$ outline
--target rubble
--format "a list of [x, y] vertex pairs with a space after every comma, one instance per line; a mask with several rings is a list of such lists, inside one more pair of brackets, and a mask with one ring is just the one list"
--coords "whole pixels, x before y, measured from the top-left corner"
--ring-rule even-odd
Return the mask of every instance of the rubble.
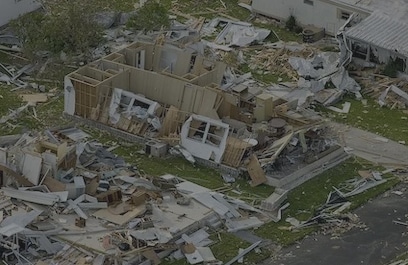
[[[57, 260], [64, 261], [76, 253], [78, 261], [85, 257], [88, 262], [110, 262], [141, 262], [148, 260], [157, 263], [162, 258], [174, 252], [179, 256], [185, 256], [192, 265], [201, 261], [216, 261], [208, 246], [212, 241], [208, 239], [209, 235], [205, 230], [223, 227], [224, 221], [226, 230], [233, 232], [257, 227], [263, 224], [268, 218], [263, 212], [241, 201], [213, 191], [171, 175], [156, 177], [144, 176], [135, 168], [109, 152], [106, 147], [89, 139], [89, 135], [77, 128], [61, 128], [37, 135], [23, 134], [2, 142], [2, 187], [0, 191], [3, 213], [0, 231], [3, 246], [8, 245], [5, 255], [9, 258], [13, 255], [19, 260], [40, 259], [48, 264], [52, 264]], [[13, 243], [15, 236], [30, 247], [22, 249]]]
[[285, 220], [291, 224], [290, 229], [298, 229], [318, 224], [324, 227], [319, 232], [319, 233], [332, 235], [334, 238], [354, 227], [364, 228], [366, 226], [362, 223], [360, 223], [357, 216], [351, 213], [345, 211], [350, 208], [351, 203], [347, 198], [354, 196], [383, 183], [388, 180], [382, 178], [381, 173], [376, 171], [359, 171], [360, 176], [342, 183], [339, 188], [333, 187], [334, 190], [329, 193], [325, 204], [317, 208], [312, 217], [306, 221], [300, 221], [294, 218], [288, 218]]
[[[168, 31], [153, 32], [147, 37], [124, 29], [110, 28], [115, 23], [124, 24], [131, 14], [99, 13], [98, 23], [104, 27], [107, 44], [92, 50], [93, 61], [72, 72], [64, 78], [64, 113], [66, 117], [108, 131], [116, 136], [144, 144], [143, 153], [155, 157], [180, 155], [193, 164], [202, 164], [220, 169], [223, 180], [232, 184], [238, 175], [245, 176], [252, 187], [265, 184], [276, 187], [274, 193], [256, 206], [226, 195], [220, 190], [211, 190], [172, 175], [146, 176], [111, 152], [117, 145], [109, 148], [91, 139], [90, 135], [77, 128], [61, 128], [34, 135], [25, 134], [1, 140], [0, 159], [3, 185], [0, 191], [4, 217], [0, 225], [1, 243], [8, 247], [4, 256], [14, 257], [21, 262], [37, 259], [49, 264], [72, 260], [82, 264], [159, 264], [162, 258], [186, 259], [189, 264], [218, 262], [212, 252], [210, 235], [214, 230], [223, 229], [231, 233], [243, 232], [257, 228], [267, 222], [281, 220], [283, 210], [290, 206], [286, 201], [289, 191], [321, 172], [343, 161], [349, 156], [327, 131], [326, 122], [308, 106], [313, 100], [329, 107], [348, 91], [360, 97], [360, 86], [347, 72], [338, 53], [320, 52], [313, 46], [291, 42], [262, 43], [272, 31], [255, 27], [251, 23], [220, 17], [206, 23], [205, 19], [173, 12], [189, 20], [184, 24], [175, 22]], [[295, 229], [325, 222], [323, 233], [339, 234], [353, 225], [362, 227], [356, 216], [344, 213], [350, 206], [348, 198], [386, 181], [376, 171], [354, 179], [331, 192], [326, 203], [307, 222], [291, 218], [286, 219]], [[27, 84], [22, 76], [32, 66], [28, 65], [17, 71], [8, 66], [1, 65], [0, 81], [16, 85], [18, 89], [30, 85], [41, 92], [21, 95], [25, 105], [0, 119], [0, 123], [6, 123], [28, 108], [47, 101], [50, 94], [37, 84]], [[376, 90], [381, 105], [387, 105], [392, 96], [405, 105], [408, 101], [407, 93], [392, 80]], [[251, 72], [242, 73], [217, 60], [236, 50], [238, 63], [248, 63]], [[277, 84], [267, 84], [253, 80], [252, 73], [267, 74], [272, 72], [280, 76]], [[241, 261], [245, 255], [259, 246], [262, 241], [255, 240], [249, 248], [241, 250], [228, 264]], [[348, 113], [351, 104], [347, 101], [342, 108], [328, 108], [339, 113]], [[216, 35], [214, 41], [199, 40], [200, 36]], [[66, 63], [67, 55], [61, 51], [61, 59]], [[15, 245], [18, 238], [26, 247]], [[280, 82], [286, 77], [293, 82]], [[243, 51], [254, 53], [245, 57]]]

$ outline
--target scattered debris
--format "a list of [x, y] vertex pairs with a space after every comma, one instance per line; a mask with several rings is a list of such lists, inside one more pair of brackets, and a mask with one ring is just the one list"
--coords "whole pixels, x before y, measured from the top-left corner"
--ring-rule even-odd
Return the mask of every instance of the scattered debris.
[[[43, 134], [34, 136], [27, 134], [2, 142], [3, 173], [0, 194], [4, 213], [0, 228], [4, 244], [10, 244], [10, 254], [20, 258], [29, 257], [34, 252], [12, 246], [15, 235], [27, 242], [34, 251], [44, 250], [49, 254], [41, 257], [44, 262], [51, 263], [56, 259], [65, 260], [58, 252], [69, 247], [80, 254], [86, 255], [90, 262], [100, 260], [99, 253], [112, 263], [116, 260], [138, 261], [149, 260], [159, 262], [160, 258], [182, 250], [179, 254], [186, 257], [190, 264], [194, 264], [205, 261], [212, 262], [216, 260], [208, 246], [211, 242], [207, 228], [221, 228], [223, 222], [227, 231], [233, 232], [257, 227], [263, 224], [268, 218], [262, 211], [239, 200], [205, 188], [171, 175], [156, 177], [145, 176], [116, 156], [99, 143], [89, 140], [89, 135], [77, 128], [65, 128], [61, 129], [48, 130]], [[121, 254], [112, 256], [117, 250]], [[243, 255], [253, 249], [247, 249]]]

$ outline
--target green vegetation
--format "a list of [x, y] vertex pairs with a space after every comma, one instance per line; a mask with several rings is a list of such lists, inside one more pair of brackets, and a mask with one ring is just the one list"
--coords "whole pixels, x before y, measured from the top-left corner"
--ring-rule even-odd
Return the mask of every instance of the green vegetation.
[[98, 3], [99, 5], [102, 9], [111, 11], [111, 10], [115, 11], [124, 12], [129, 12], [135, 10], [135, 5], [138, 5], [140, 1], [138, 0], [113, 0], [115, 1], [109, 0], [98, 0]]
[[[47, 50], [57, 53], [61, 51], [74, 52], [82, 51], [100, 41], [101, 31], [90, 19], [95, 7], [86, 8], [93, 1], [67, 0], [61, 1], [49, 0], [52, 16], [39, 13], [33, 13], [11, 23], [23, 39], [25, 52], [32, 55], [41, 50]], [[288, 217], [294, 217], [300, 220], [306, 220], [311, 217], [316, 209], [324, 203], [332, 187], [356, 176], [359, 169], [372, 169], [372, 165], [357, 159], [350, 159], [345, 162], [325, 172], [290, 192], [288, 199], [290, 207], [284, 211], [282, 221], [275, 223], [271, 222], [254, 231], [257, 235], [284, 245], [292, 244], [318, 228], [312, 227], [295, 231], [290, 231], [281, 228], [289, 226], [284, 220]], [[228, 194], [256, 204], [271, 194], [275, 188], [264, 185], [252, 188], [248, 183], [248, 178], [243, 178], [232, 184], [225, 184], [219, 172], [209, 168], [191, 164], [181, 157], [152, 158], [140, 152], [142, 146], [119, 142], [120, 146], [113, 152], [123, 157], [130, 163], [135, 165], [145, 174], [155, 176], [166, 174], [172, 174], [211, 189], [226, 188], [232, 189]], [[356, 100], [348, 98], [344, 99], [353, 103], [349, 114], [325, 113], [334, 120], [374, 132], [394, 140], [408, 142], [408, 112], [380, 107], [374, 100], [368, 100], [367, 106]], [[61, 126], [69, 122], [62, 117], [63, 105], [63, 96], [59, 95], [47, 102], [36, 107], [36, 119], [31, 108], [23, 112], [20, 119], [11, 121], [13, 126], [1, 126], [0, 135], [20, 132], [32, 129], [42, 129], [56, 125]], [[251, 16], [249, 11], [237, 5], [237, 0], [214, 1], [210, 0], [179, 0], [175, 5], [181, 13], [212, 18], [221, 15], [212, 10], [221, 10], [225, 14], [245, 21]], [[159, 3], [150, 0], [141, 12], [129, 22], [129, 26], [138, 29], [150, 30], [168, 26], [168, 8], [172, 6], [171, 0], [166, 0]], [[228, 261], [238, 253], [238, 248], [247, 248], [249, 244], [231, 234], [225, 233], [213, 233], [211, 237], [216, 243], [211, 248], [218, 259]], [[288, 77], [261, 73], [251, 70], [247, 64], [239, 64], [235, 54], [231, 53], [224, 60], [237, 66], [242, 73], [251, 72], [255, 78], [266, 83], [277, 82], [279, 78], [288, 82]], [[7, 115], [10, 109], [15, 109], [23, 104], [16, 92], [11, 92], [9, 86], [0, 86], [1, 99], [0, 114]], [[300, 37], [287, 29], [281, 28], [271, 23], [255, 22], [255, 26], [267, 28], [273, 31], [267, 41], [274, 42], [280, 39], [284, 41], [300, 41]], [[390, 178], [388, 182], [351, 198], [353, 209], [398, 183], [398, 179]], [[119, 0], [115, 1], [101, 0], [102, 10], [132, 11], [137, 0]], [[56, 84], [62, 82], [64, 76], [73, 70], [64, 66], [50, 67], [41, 77], [56, 80]], [[86, 128], [95, 138], [110, 146], [117, 144], [119, 140], [105, 133]], [[244, 258], [252, 263], [258, 263], [269, 255], [266, 250], [259, 254], [252, 252]], [[171, 264], [186, 264], [185, 259]], [[293, 18], [295, 23], [288, 28], [293, 31], [297, 21]], [[9, 59], [1, 54], [0, 61]], [[62, 6], [53, 6], [57, 1]], [[82, 10], [88, 10], [84, 17]], [[58, 89], [57, 94], [62, 92]]]
[[158, 158], [150, 157], [142, 152], [143, 147], [136, 144], [126, 142], [120, 142], [109, 133], [90, 128], [85, 128], [83, 129], [104, 144], [110, 146], [121, 145], [113, 151], [114, 153], [122, 157], [128, 162], [137, 166], [142, 173], [153, 176], [160, 176], [166, 174], [171, 174], [193, 182], [208, 188], [213, 189], [228, 187], [241, 193], [242, 198], [247, 197], [252, 197], [254, 200], [266, 198], [275, 190], [269, 186], [263, 185], [256, 187], [251, 187], [247, 181], [249, 180], [241, 179], [231, 185], [232, 184], [225, 184], [219, 171], [211, 168], [198, 165], [193, 165], [182, 157], [178, 157], [170, 156], [162, 158]]
[[290, 15], [285, 24], [286, 28], [290, 31], [293, 32], [298, 33], [302, 32], [302, 28], [297, 22], [296, 18], [292, 15]]
[[[333, 168], [328, 170], [291, 191], [288, 196], [289, 208], [285, 210], [281, 221], [277, 223], [272, 222], [265, 225], [256, 230], [256, 234], [264, 238], [271, 239], [283, 245], [289, 245], [301, 239], [306, 235], [317, 230], [317, 227], [311, 227], [295, 231], [291, 231], [282, 228], [289, 225], [284, 221], [288, 217], [293, 217], [303, 221], [308, 220], [313, 214], [318, 207], [324, 204], [330, 191], [333, 191], [332, 186], [337, 187], [346, 180], [351, 179], [358, 176], [358, 170], [366, 170], [373, 169], [372, 165], [365, 163], [361, 160], [351, 158], [343, 163]], [[391, 178], [387, 182], [351, 198], [352, 206], [352, 210], [363, 204], [368, 200], [382, 193], [398, 183], [399, 179]]]
[[69, 0], [60, 1], [58, 0], [42, 0], [42, 3], [45, 8], [46, 12], [34, 12], [21, 17], [11, 22], [11, 26], [16, 32], [19, 38], [22, 40], [25, 54], [31, 58], [36, 57], [39, 51], [47, 51], [58, 54], [62, 51], [69, 53], [85, 52], [88, 48], [96, 45], [100, 43], [102, 39], [102, 30], [95, 21], [94, 16], [98, 8], [95, 1]]
[[[225, 0], [221, 1], [207, 0], [179, 0], [177, 4], [179, 11], [185, 14], [189, 14], [193, 16], [202, 16], [208, 18], [212, 18], [218, 16], [217, 12], [213, 12], [219, 10], [227, 16], [231, 16], [240, 20], [244, 21], [248, 19], [250, 15], [249, 11], [239, 6], [237, 0]], [[222, 4], [224, 2], [225, 6]]]
[[15, 109], [21, 106], [21, 100], [16, 93], [11, 91], [12, 87], [0, 83], [0, 100], [3, 104], [0, 104], [0, 116], [7, 115], [10, 111]]
[[127, 24], [128, 28], [133, 28], [137, 30], [142, 30], [146, 31], [159, 30], [162, 28], [168, 28], [170, 25], [170, 21], [168, 12], [168, 8], [164, 5], [154, 0], [149, 0], [138, 10], [137, 14], [130, 19]]
[[[237, 255], [238, 255], [238, 249], [240, 248], [244, 249], [250, 246], [251, 244], [240, 239], [232, 234], [228, 233], [213, 233], [209, 238], [215, 242], [211, 247], [215, 257], [219, 260], [224, 262], [224, 263], [229, 261]], [[254, 251], [252, 251], [244, 257], [244, 264], [257, 264], [263, 261], [271, 255], [266, 250], [262, 250], [261, 254]], [[175, 265], [187, 265], [189, 264], [186, 259], [180, 259], [182, 260], [174, 261], [168, 260], [162, 263], [166, 265], [170, 264]]]
[[[17, 118], [9, 120], [9, 121], [1, 126], [0, 135], [4, 135], [20, 133], [32, 130], [40, 130], [51, 127], [62, 126], [69, 123], [69, 121], [63, 118], [62, 114], [63, 110], [63, 106], [64, 98], [57, 92], [57, 96], [50, 98], [48, 102], [40, 104], [34, 107], [29, 107], [20, 113]], [[30, 91], [26, 91], [24, 90], [16, 92], [11, 91], [12, 87], [3, 85], [0, 84], [0, 100], [3, 104], [0, 105], [0, 117], [10, 114], [18, 108], [25, 105], [27, 103], [22, 101], [19, 94], [30, 93]]]
[[355, 99], [351, 96], [348, 96], [336, 105], [339, 109], [345, 101], [351, 102], [350, 112], [347, 114], [341, 114], [326, 110], [321, 109], [325, 114], [325, 115], [334, 120], [339, 122], [348, 124], [380, 135], [396, 141], [404, 141], [408, 144], [408, 111], [406, 110], [391, 109], [386, 107], [381, 107], [375, 99], [367, 99], [367, 104], [365, 105], [360, 101]]

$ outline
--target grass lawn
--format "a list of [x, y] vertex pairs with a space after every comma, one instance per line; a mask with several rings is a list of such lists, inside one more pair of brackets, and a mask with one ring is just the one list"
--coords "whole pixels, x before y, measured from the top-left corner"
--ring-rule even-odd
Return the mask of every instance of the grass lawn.
[[[244, 249], [250, 246], [251, 244], [247, 242], [243, 241], [232, 234], [228, 233], [213, 233], [209, 238], [215, 242], [210, 247], [215, 257], [219, 260], [225, 263], [229, 261], [237, 255], [240, 248]], [[253, 251], [244, 256], [244, 264], [257, 264], [267, 259], [270, 255], [269, 251], [261, 250], [261, 253], [257, 253]], [[168, 259], [161, 264], [170, 265], [187, 265], [189, 264], [187, 260], [183, 259], [175, 261]]]
[[366, 106], [360, 101], [348, 96], [335, 106], [342, 108], [341, 105], [346, 101], [351, 102], [350, 112], [347, 114], [341, 114], [328, 110], [324, 110], [324, 113], [330, 118], [341, 123], [348, 124], [355, 127], [369, 131], [396, 141], [405, 141], [408, 145], [408, 111], [406, 110], [391, 109], [386, 107], [380, 107], [376, 100], [368, 98]]
[[[297, 231], [290, 231], [279, 228], [290, 225], [284, 221], [288, 217], [294, 217], [301, 221], [305, 221], [312, 217], [315, 210], [325, 202], [330, 191], [333, 191], [332, 187], [338, 187], [340, 183], [358, 176], [358, 170], [364, 170], [375, 169], [373, 166], [360, 159], [350, 158], [343, 163], [326, 171], [291, 191], [288, 196], [288, 201], [290, 205], [288, 209], [284, 211], [282, 220], [277, 223], [272, 222], [265, 225], [256, 230], [256, 234], [264, 238], [271, 239], [283, 245], [289, 245], [301, 239], [306, 235], [316, 230], [316, 227], [312, 227], [301, 229]], [[368, 201], [369, 199], [377, 196], [397, 184], [399, 180], [395, 178], [390, 178], [387, 182], [358, 195], [351, 197], [352, 209], [354, 209]]]

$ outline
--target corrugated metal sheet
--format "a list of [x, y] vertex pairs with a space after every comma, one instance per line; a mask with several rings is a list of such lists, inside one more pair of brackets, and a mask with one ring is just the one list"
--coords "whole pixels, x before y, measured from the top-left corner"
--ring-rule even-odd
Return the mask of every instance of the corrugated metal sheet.
[[405, 56], [408, 56], [408, 24], [394, 19], [378, 12], [375, 12], [355, 26], [346, 31], [345, 36], [382, 48], [396, 52]]
[[337, 4], [344, 5], [373, 12], [378, 10], [394, 18], [395, 19], [408, 21], [408, 0], [328, 0]]

